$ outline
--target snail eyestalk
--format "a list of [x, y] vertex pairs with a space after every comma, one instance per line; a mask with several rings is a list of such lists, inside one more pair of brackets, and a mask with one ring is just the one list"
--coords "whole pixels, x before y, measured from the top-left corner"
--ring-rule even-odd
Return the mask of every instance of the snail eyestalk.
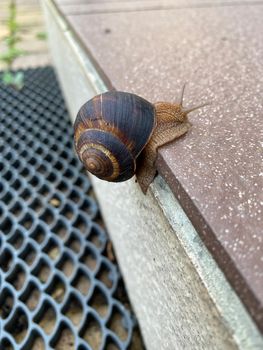
[[195, 107], [194, 107], [187, 109], [182, 108], [184, 109], [182, 109], [183, 111], [186, 115], [190, 113], [191, 113], [191, 112], [204, 107], [212, 104], [208, 102], [206, 103], [204, 103]]
[[184, 83], [182, 89], [180, 98], [179, 103], [182, 107], [183, 105], [184, 91], [185, 91], [186, 83]]

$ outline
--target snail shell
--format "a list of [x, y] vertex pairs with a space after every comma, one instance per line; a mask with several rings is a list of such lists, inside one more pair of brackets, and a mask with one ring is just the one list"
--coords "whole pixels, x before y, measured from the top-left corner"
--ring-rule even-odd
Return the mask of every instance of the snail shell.
[[136, 168], [136, 159], [148, 142], [156, 126], [156, 115], [154, 105], [137, 95], [125, 92], [115, 91], [111, 91], [96, 96], [83, 105], [79, 111], [74, 126], [74, 138], [76, 151], [81, 161], [87, 170], [101, 179], [114, 182], [124, 181], [130, 178], [135, 174]]

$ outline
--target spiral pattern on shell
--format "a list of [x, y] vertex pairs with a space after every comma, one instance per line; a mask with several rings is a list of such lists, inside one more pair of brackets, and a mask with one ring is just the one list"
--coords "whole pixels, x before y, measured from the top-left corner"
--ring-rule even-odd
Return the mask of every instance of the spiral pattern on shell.
[[90, 129], [82, 133], [77, 145], [77, 151], [81, 160], [85, 166], [85, 168], [93, 174], [102, 179], [109, 181], [123, 181], [126, 177], [130, 178], [133, 174], [135, 169], [135, 163], [131, 153], [121, 141], [113, 134], [103, 130]]
[[154, 106], [142, 98], [136, 95], [128, 93], [115, 91], [105, 93], [97, 96], [82, 106], [77, 116], [74, 126], [75, 136], [75, 147], [79, 157], [88, 171], [100, 178], [109, 181], [119, 182], [124, 181], [130, 178], [134, 175], [136, 168], [136, 159], [148, 141], [155, 127], [155, 111]]

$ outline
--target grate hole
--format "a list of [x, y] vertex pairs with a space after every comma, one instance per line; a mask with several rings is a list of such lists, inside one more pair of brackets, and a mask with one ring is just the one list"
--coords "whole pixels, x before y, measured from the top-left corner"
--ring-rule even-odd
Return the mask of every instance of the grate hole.
[[13, 317], [6, 326], [6, 330], [11, 333], [17, 343], [21, 343], [25, 338], [27, 333], [28, 327], [28, 322], [27, 317], [24, 311], [20, 308], [18, 308], [15, 313]]
[[24, 189], [20, 195], [22, 199], [25, 199], [23, 200], [27, 201], [32, 198], [32, 191], [27, 188], [25, 189]]
[[[71, 150], [73, 146], [71, 142], [72, 141], [69, 141], [64, 145]], [[68, 162], [71, 164], [72, 161]], [[64, 129], [65, 129], [65, 128], [64, 127]], [[67, 130], [67, 129], [66, 128], [66, 130]]]
[[16, 191], [20, 191], [18, 190], [22, 187], [22, 183], [21, 180], [17, 179], [12, 183], [11, 187], [12, 186]]
[[46, 232], [44, 228], [44, 227], [39, 224], [38, 224], [33, 231], [31, 235], [31, 236], [36, 242], [40, 244], [45, 240], [46, 236]]
[[66, 246], [67, 246], [74, 251], [74, 252], [79, 253], [81, 248], [81, 242], [76, 234], [72, 233], [69, 238], [67, 242], [66, 241]]
[[31, 226], [32, 228], [34, 218], [33, 217], [31, 214], [27, 213], [25, 215], [19, 223], [21, 223], [19, 224], [25, 228], [25, 229], [30, 230]]
[[68, 228], [66, 224], [67, 223], [65, 223], [60, 219], [59, 219], [56, 224], [53, 228], [52, 231], [58, 236], [62, 239], [66, 239], [64, 238], [66, 237], [68, 232]]
[[9, 315], [13, 308], [14, 300], [14, 299], [11, 293], [8, 289], [4, 289], [0, 295], [0, 318], [4, 319], [8, 318]]
[[30, 205], [30, 208], [36, 212], [37, 213], [39, 213], [43, 207], [44, 206], [42, 202], [37, 198], [35, 199], [34, 199]]
[[107, 327], [115, 333], [120, 339], [120, 340], [124, 341], [126, 340], [128, 336], [127, 327], [125, 327], [125, 325], [127, 322], [124, 316], [118, 309], [115, 305], [112, 311], [112, 315], [107, 325]]
[[67, 253], [64, 253], [61, 258], [57, 266], [67, 277], [70, 277], [72, 274], [74, 270], [74, 263], [72, 259], [71, 259]]
[[19, 217], [23, 209], [22, 205], [18, 202], [17, 202], [11, 207], [10, 212], [13, 213], [14, 216]]
[[38, 192], [43, 196], [45, 197], [49, 195], [50, 191], [49, 187], [45, 184], [43, 184], [40, 188]]
[[73, 286], [80, 291], [83, 295], [87, 295], [89, 291], [91, 284], [89, 277], [83, 272], [85, 271], [79, 270], [77, 273], [77, 274], [72, 283]]
[[3, 177], [6, 181], [11, 182], [12, 176], [13, 178], [13, 173], [10, 171], [12, 170], [8, 170], [3, 176]]
[[[109, 338], [107, 338], [107, 343], [105, 349], [106, 350], [120, 350], [119, 346], [114, 342], [115, 341]], [[133, 349], [133, 348], [131, 346], [131, 349]], [[136, 350], [136, 349], [135, 347], [134, 350]]]
[[35, 132], [35, 136], [37, 139], [41, 139], [41, 135], [38, 131], [36, 134]]
[[100, 316], [104, 318], [108, 314], [109, 310], [109, 307], [108, 302], [105, 296], [101, 290], [97, 287], [96, 287], [94, 291], [93, 295], [90, 301], [89, 300], [89, 305], [94, 309], [95, 309]]
[[66, 325], [61, 325], [63, 326], [59, 329], [57, 337], [56, 336], [55, 341], [51, 342], [51, 346], [56, 350], [75, 350], [75, 338], [72, 332]]
[[4, 219], [0, 225], [0, 230], [3, 234], [7, 235], [12, 231], [13, 227], [13, 221], [8, 217]]
[[[48, 163], [53, 163], [54, 159], [54, 157], [49, 154], [47, 154], [44, 158], [44, 160]], [[48, 139], [44, 139], [43, 142], [44, 143], [48, 144], [49, 142], [49, 140]]]
[[53, 207], [56, 208], [59, 208], [60, 207], [62, 203], [62, 199], [56, 194], [49, 200], [49, 204]]
[[51, 334], [55, 326], [56, 322], [56, 314], [51, 304], [46, 301], [45, 301], [40, 309], [38, 314], [35, 318], [35, 320], [44, 331], [47, 334]]
[[[21, 167], [22, 163], [19, 159], [16, 159], [12, 164], [13, 167], [17, 170]], [[1, 168], [1, 164], [0, 166]]]
[[64, 164], [60, 161], [59, 160], [54, 164], [54, 168], [58, 170], [59, 172], [63, 170], [64, 166]]
[[102, 239], [102, 235], [100, 229], [97, 225], [93, 224], [90, 234], [88, 238], [90, 242], [91, 242], [98, 248], [103, 248], [105, 243]]
[[38, 176], [34, 175], [29, 181], [29, 183], [31, 186], [35, 188], [35, 187], [39, 186], [40, 182], [40, 180]]
[[41, 258], [34, 270], [32, 272], [42, 283], [46, 283], [50, 275], [50, 269], [49, 265], [45, 262], [43, 258]]
[[49, 145], [50, 140], [46, 137], [43, 139], [43, 143], [46, 145]]
[[77, 175], [70, 169], [66, 169], [66, 172], [65, 170], [64, 175], [67, 179], [71, 180]]
[[19, 249], [22, 245], [24, 241], [24, 237], [22, 233], [19, 229], [16, 229], [16, 230], [12, 236], [10, 237], [9, 242], [11, 244], [15, 247], [13, 248]]
[[47, 179], [50, 183], [54, 184], [57, 180], [58, 177], [57, 176], [55, 173], [51, 172], [48, 176]]
[[63, 312], [71, 321], [75, 326], [79, 325], [83, 317], [83, 308], [80, 301], [79, 302], [78, 298], [72, 294], [69, 297], [69, 299], [64, 308]]
[[35, 166], [38, 162], [36, 158], [35, 157], [31, 157], [28, 162], [30, 165]]
[[13, 199], [14, 198], [13, 195], [9, 192], [8, 192], [2, 197], [2, 201], [7, 205], [9, 205]]
[[11, 152], [9, 152], [3, 157], [10, 162], [12, 160], [13, 156]]
[[64, 283], [60, 277], [56, 275], [55, 276], [50, 284], [47, 289], [47, 293], [51, 295], [54, 300], [59, 303], [61, 303], [63, 300], [66, 292], [66, 288]]
[[59, 256], [60, 255], [60, 251], [59, 247], [56, 243], [54, 239], [50, 239], [46, 246], [45, 245], [44, 251], [52, 260], [56, 260]]
[[78, 177], [75, 181], [75, 183], [74, 181], [75, 186], [80, 187], [82, 189], [86, 189], [86, 186], [84, 180], [80, 177]]
[[46, 224], [50, 225], [55, 221], [55, 217], [54, 214], [51, 209], [47, 208], [44, 212], [40, 217], [40, 219], [46, 223]]
[[84, 216], [80, 215], [78, 215], [78, 216], [75, 221], [74, 220], [73, 226], [79, 230], [80, 232], [84, 233], [88, 231], [89, 231], [90, 224], [86, 219]]
[[27, 144], [29, 148], [35, 147], [34, 146], [34, 141], [32, 140], [27, 143]]
[[81, 198], [80, 194], [75, 190], [73, 189], [69, 195], [69, 198], [75, 203], [79, 203]]
[[34, 331], [32, 331], [31, 336], [32, 334], [32, 339], [30, 339], [25, 348], [25, 349], [36, 350], [45, 350], [46, 348], [45, 343], [41, 336], [40, 336]]
[[0, 269], [1, 269], [5, 272], [7, 272], [12, 266], [13, 257], [9, 249], [5, 249], [1, 254], [0, 257]]
[[68, 153], [66, 151], [62, 151], [60, 154], [61, 157], [65, 159], [68, 159]]
[[57, 186], [57, 189], [61, 192], [65, 194], [69, 191], [69, 187], [66, 182], [62, 180]]
[[94, 350], [99, 350], [101, 346], [102, 342], [102, 331], [100, 326], [97, 320], [91, 315], [89, 315], [81, 332], [80, 335], [91, 347]]
[[29, 168], [26, 167], [22, 169], [20, 173], [20, 174], [23, 178], [27, 178], [30, 174], [30, 172]]
[[35, 153], [39, 155], [43, 155], [44, 151], [44, 149], [40, 146], [39, 145], [35, 151]]
[[30, 267], [32, 265], [36, 257], [37, 252], [36, 251], [36, 250], [31, 243], [28, 243], [23, 251], [20, 255], [21, 259], [27, 263]]
[[101, 267], [97, 275], [97, 278], [102, 282], [109, 288], [112, 288], [113, 284], [113, 275], [114, 275], [112, 271], [106, 264], [102, 263]]
[[80, 209], [88, 215], [93, 218], [97, 213], [96, 205], [92, 199], [85, 198], [84, 202], [83, 203], [80, 208]]
[[29, 154], [28, 151], [24, 150], [23, 150], [20, 155], [21, 155], [21, 157], [27, 158]]
[[28, 309], [32, 311], [32, 310], [36, 309], [40, 299], [40, 291], [34, 282], [30, 281], [25, 291], [21, 297], [21, 300], [27, 305]]
[[68, 219], [71, 220], [74, 216], [74, 209], [71, 205], [67, 204], [66, 204], [63, 209], [61, 213], [64, 216]]
[[6, 350], [14, 350], [13, 346], [12, 345], [8, 339], [3, 339], [0, 344], [0, 349], [3, 350], [1, 349]]
[[[78, 167], [78, 169], [80, 165], [76, 158], [72, 158], [72, 159], [69, 164], [73, 166], [74, 167]], [[69, 147], [71, 150], [72, 146], [71, 143], [70, 143]]]
[[97, 265], [97, 259], [96, 255], [92, 250], [92, 249], [88, 247], [86, 248], [85, 249], [84, 254], [82, 256], [80, 260], [82, 262], [90, 269], [94, 271]]
[[13, 285], [16, 290], [21, 290], [25, 282], [26, 277], [26, 273], [25, 272], [21, 266], [17, 265], [14, 269], [10, 275], [7, 279], [7, 281]]
[[44, 163], [40, 164], [38, 168], [37, 167], [37, 171], [41, 174], [45, 174], [46, 175], [49, 171], [48, 167], [44, 164], [42, 164]]

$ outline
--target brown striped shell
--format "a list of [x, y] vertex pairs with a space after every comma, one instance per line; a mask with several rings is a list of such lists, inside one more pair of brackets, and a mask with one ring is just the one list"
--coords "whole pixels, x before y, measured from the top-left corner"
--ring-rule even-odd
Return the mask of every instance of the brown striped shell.
[[88, 171], [100, 178], [109, 181], [118, 182], [127, 180], [135, 174], [136, 166], [136, 159], [148, 142], [156, 125], [155, 107], [148, 101], [134, 94], [116, 91], [111, 91], [96, 96], [84, 104], [80, 109], [77, 115], [74, 126], [74, 134], [75, 146], [78, 156]]

